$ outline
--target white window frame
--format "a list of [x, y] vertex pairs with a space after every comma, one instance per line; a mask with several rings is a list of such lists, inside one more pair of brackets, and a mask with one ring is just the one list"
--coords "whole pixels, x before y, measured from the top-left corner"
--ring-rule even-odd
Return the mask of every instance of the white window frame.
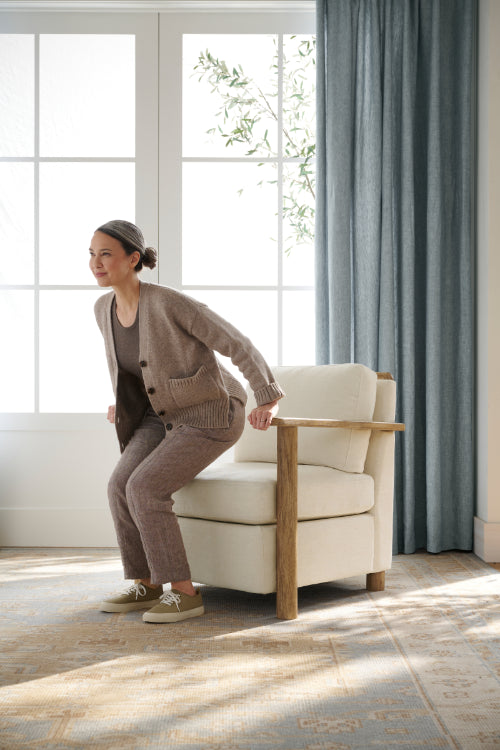
[[[192, 33], [315, 34], [315, 4], [313, 0], [54, 0], [0, 0], [0, 33], [39, 34], [136, 34], [136, 159], [115, 159], [115, 161], [136, 161], [136, 220], [150, 242], [159, 248], [159, 262], [155, 272], [144, 271], [142, 277], [184, 290], [209, 289], [214, 288], [182, 286], [182, 35]], [[86, 430], [107, 429], [102, 414], [66, 413], [0, 413], [0, 429], [29, 431], [79, 429]], [[35, 261], [35, 295], [44, 290], [96, 290], [95, 285], [39, 285], [38, 262]], [[105, 157], [92, 159], [42, 158], [36, 151], [35, 158], [4, 158], [3, 161], [33, 161], [36, 166], [44, 161], [114, 161]], [[284, 286], [280, 277], [277, 285], [260, 287], [248, 286], [245, 290], [277, 289], [279, 300], [284, 291], [311, 288], [307, 287]], [[39, 348], [36, 340], [35, 373], [37, 395], [39, 386]], [[38, 255], [38, 201], [35, 201], [35, 250]], [[34, 285], [2, 285], [10, 289], [32, 289]], [[279, 328], [279, 351], [283, 347]], [[241, 287], [217, 287], [217, 289], [237, 289]], [[38, 338], [38, 317], [34, 327]]]
[[[278, 126], [278, 159], [255, 157], [184, 157], [182, 153], [182, 63], [182, 39], [184, 34], [277, 34], [281, 39], [284, 34], [315, 34], [315, 19], [314, 6], [302, 4], [299, 9], [277, 12], [275, 2], [272, 10], [265, 13], [229, 10], [224, 13], [160, 13], [160, 211], [159, 234], [162, 257], [159, 279], [160, 283], [178, 288], [187, 293], [201, 291], [274, 291], [277, 296], [277, 361], [271, 364], [281, 365], [283, 356], [283, 294], [288, 291], [312, 291], [312, 286], [285, 285], [283, 280], [282, 183], [283, 167], [284, 163], [299, 163], [300, 159], [284, 158], [282, 152], [282, 129]], [[270, 285], [228, 285], [212, 286], [182, 284], [182, 166], [188, 162], [228, 163], [232, 162], [247, 163], [273, 162], [278, 164], [278, 190], [277, 203], [278, 223], [277, 252], [278, 275], [277, 283]], [[279, 98], [281, 99], [282, 81], [279, 75]], [[180, 187], [173, 190], [172, 185]]]
[[[26, 162], [34, 164], [35, 176], [35, 240], [34, 285], [1, 285], [0, 289], [19, 290], [34, 290], [35, 300], [34, 330], [35, 334], [34, 351], [35, 411], [30, 413], [0, 413], [0, 428], [19, 430], [53, 430], [70, 428], [93, 429], [103, 424], [102, 414], [80, 413], [39, 413], [40, 352], [39, 341], [39, 295], [42, 290], [97, 290], [96, 285], [48, 285], [39, 283], [39, 167], [41, 163], [114, 162], [135, 164], [136, 221], [143, 229], [151, 244], [158, 245], [158, 20], [155, 14], [75, 13], [4, 13], [0, 4], [0, 34], [32, 34], [35, 38], [35, 144], [33, 157], [0, 157], [1, 162]], [[39, 39], [41, 34], [131, 34], [136, 36], [136, 142], [135, 157], [126, 158], [98, 157], [93, 158], [71, 157], [41, 157], [39, 151]], [[143, 276], [158, 281], [158, 271], [144, 271]]]

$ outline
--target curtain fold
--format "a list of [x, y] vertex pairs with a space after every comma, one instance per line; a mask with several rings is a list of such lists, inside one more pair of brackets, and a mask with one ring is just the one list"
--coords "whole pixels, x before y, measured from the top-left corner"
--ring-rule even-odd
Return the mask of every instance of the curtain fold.
[[317, 0], [317, 169], [316, 240], [317, 362], [321, 363], [360, 362], [376, 370], [392, 371], [398, 385], [398, 418], [406, 423], [406, 432], [397, 438], [394, 551], [409, 553], [423, 547], [434, 553], [447, 549], [472, 549], [474, 506], [474, 395], [473, 271], [474, 267], [473, 208], [475, 47], [477, 0]]

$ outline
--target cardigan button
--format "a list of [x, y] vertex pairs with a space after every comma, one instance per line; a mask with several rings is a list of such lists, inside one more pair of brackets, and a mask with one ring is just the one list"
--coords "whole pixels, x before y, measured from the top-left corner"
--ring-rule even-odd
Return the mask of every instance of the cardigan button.
[[166, 430], [170, 431], [171, 430], [173, 429], [173, 425], [171, 423], [167, 423], [166, 426]]
[[147, 390], [148, 394], [154, 394], [155, 392], [155, 388], [153, 387], [149, 387]]
[[141, 360], [139, 363], [140, 367], [143, 368], [147, 366], [147, 362], [145, 360]]

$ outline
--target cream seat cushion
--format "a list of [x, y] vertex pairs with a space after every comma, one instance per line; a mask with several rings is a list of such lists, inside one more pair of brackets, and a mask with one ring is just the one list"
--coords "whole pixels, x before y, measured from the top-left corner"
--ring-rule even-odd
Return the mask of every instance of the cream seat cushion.
[[[224, 464], [215, 464], [201, 472], [194, 480], [174, 494], [176, 516], [255, 525], [276, 523], [276, 483], [277, 469], [275, 464], [264, 462], [235, 462]], [[374, 485], [372, 477], [367, 474], [355, 473], [351, 474], [324, 466], [298, 465], [298, 520], [306, 520], [360, 514], [370, 509], [374, 503]]]
[[[372, 421], [376, 401], [377, 373], [359, 364], [283, 367], [273, 367], [273, 373], [287, 395], [280, 403], [279, 417], [297, 417], [365, 421]], [[370, 438], [370, 430], [308, 428], [299, 429], [298, 464], [320, 465], [348, 472], [363, 472]], [[264, 433], [247, 426], [235, 449], [235, 461], [261, 461], [276, 462], [276, 432], [273, 427]], [[247, 410], [251, 410], [255, 404], [251, 391]]]

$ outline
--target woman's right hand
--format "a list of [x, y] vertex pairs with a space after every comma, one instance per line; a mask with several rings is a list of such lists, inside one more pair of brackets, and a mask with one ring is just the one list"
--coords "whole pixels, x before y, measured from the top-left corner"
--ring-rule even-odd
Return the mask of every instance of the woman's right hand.
[[115, 409], [116, 409], [115, 405], [110, 405], [108, 408], [107, 417], [108, 421], [112, 424], [116, 423], [115, 422]]

